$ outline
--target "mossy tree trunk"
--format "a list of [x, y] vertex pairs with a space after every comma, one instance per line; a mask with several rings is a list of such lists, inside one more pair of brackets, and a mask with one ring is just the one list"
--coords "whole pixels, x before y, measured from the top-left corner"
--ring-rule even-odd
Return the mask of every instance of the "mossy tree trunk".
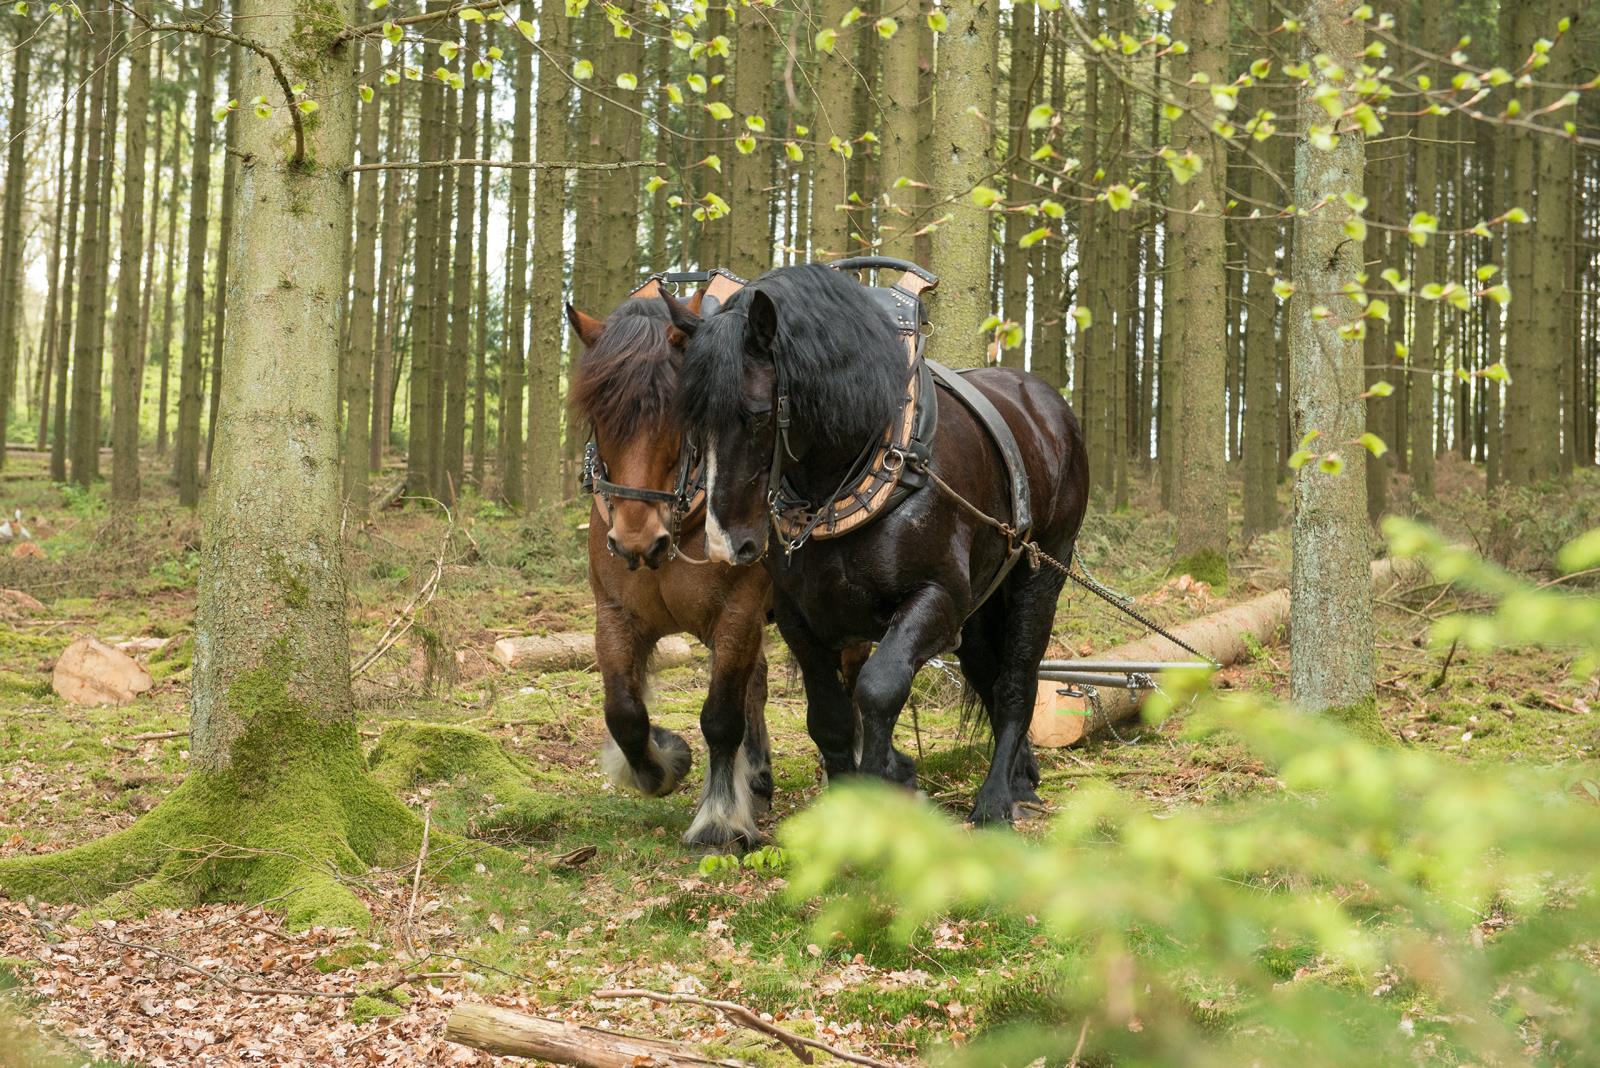
[[934, 351], [941, 361], [955, 368], [980, 366], [984, 359], [984, 340], [976, 333], [992, 306], [990, 286], [991, 226], [988, 210], [975, 206], [969, 192], [990, 176], [992, 139], [987, 104], [992, 97], [998, 19], [997, 0], [954, 0], [945, 6], [949, 28], [938, 38], [934, 96], [937, 112], [933, 174], [935, 195], [953, 199], [944, 210], [950, 216], [933, 234], [933, 268], [942, 277], [936, 312], [948, 342]]
[[[0, 861], [0, 892], [58, 898], [110, 897], [107, 908], [135, 909], [221, 899], [280, 902], [293, 924], [363, 925], [366, 909], [334, 876], [414, 851], [421, 828], [402, 804], [367, 774], [351, 705], [343, 562], [341, 558], [337, 372], [340, 304], [345, 281], [340, 253], [355, 141], [352, 47], [332, 44], [340, 20], [353, 16], [353, 5], [304, 0], [288, 5], [241, 0], [238, 16], [320, 105], [316, 122], [306, 124], [306, 159], [295, 161], [289, 111], [240, 125], [240, 204], [234, 234], [236, 315], [228, 321], [220, 422], [203, 523], [191, 716], [191, 772], [172, 796], [127, 830], [65, 853]], [[246, 80], [251, 95], [274, 84], [264, 62], [251, 55]]]
[[[1339, 336], [1342, 323], [1361, 314], [1361, 309], [1341, 293], [1363, 272], [1361, 243], [1350, 240], [1343, 229], [1351, 215], [1343, 196], [1362, 191], [1366, 144], [1354, 122], [1337, 123], [1337, 144], [1328, 152], [1314, 146], [1305, 132], [1327, 125], [1328, 113], [1318, 101], [1314, 84], [1300, 93], [1295, 199], [1299, 204], [1326, 203], [1325, 210], [1295, 216], [1294, 294], [1288, 307], [1295, 439], [1317, 430], [1316, 446], [1325, 460], [1336, 453], [1343, 461], [1342, 469], [1331, 473], [1316, 461], [1300, 467], [1294, 483], [1293, 569], [1291, 593], [1292, 697], [1300, 708], [1373, 718], [1374, 682], [1370, 565], [1365, 508], [1365, 451], [1354, 443], [1365, 431], [1363, 348], [1358, 339]], [[1304, 59], [1323, 53], [1347, 71], [1358, 66], [1363, 46], [1362, 24], [1347, 19], [1343, 0], [1316, 0], [1307, 7]], [[1336, 314], [1319, 318], [1313, 309], [1326, 303]]]

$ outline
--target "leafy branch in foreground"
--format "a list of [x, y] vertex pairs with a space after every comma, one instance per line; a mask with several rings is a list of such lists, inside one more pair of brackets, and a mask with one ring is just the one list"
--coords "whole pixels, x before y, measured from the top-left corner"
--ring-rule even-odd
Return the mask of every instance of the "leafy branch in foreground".
[[[1057, 1026], [1027, 1025], [992, 1036], [952, 1057], [956, 1064], [1027, 1064], [1032, 1058], [1109, 1057], [1119, 1064], [1578, 1063], [1600, 1040], [1600, 963], [1592, 940], [1600, 925], [1600, 838], [1594, 833], [1600, 774], [1592, 765], [1548, 768], [1467, 765], [1425, 752], [1371, 746], [1328, 722], [1253, 695], [1207, 696], [1185, 726], [1190, 736], [1223, 733], [1247, 747], [1275, 773], [1281, 791], [1203, 810], [1153, 811], [1135, 795], [1096, 783], [1079, 787], [1044, 839], [970, 833], [902, 792], [841, 791], [785, 826], [793, 894], [808, 899], [843, 880], [872, 887], [824, 913], [822, 927], [850, 931], [891, 910], [895, 937], [914, 942], [925, 923], [950, 913], [1033, 917], [1073, 962], [1050, 992]], [[1438, 638], [1469, 637], [1479, 646], [1545, 641], [1600, 647], [1600, 601], [1530, 586], [1412, 526], [1389, 528], [1398, 552], [1422, 556], [1439, 575], [1495, 593], [1502, 607], [1490, 615], [1442, 622]], [[1584, 565], [1600, 541], [1593, 533], [1562, 553], [1569, 571]]]

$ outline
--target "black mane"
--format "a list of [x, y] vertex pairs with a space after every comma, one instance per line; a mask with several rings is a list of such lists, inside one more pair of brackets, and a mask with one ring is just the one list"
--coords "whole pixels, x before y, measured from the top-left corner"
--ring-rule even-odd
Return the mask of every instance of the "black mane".
[[628, 299], [608, 316], [600, 339], [579, 359], [570, 388], [570, 404], [574, 413], [588, 420], [603, 438], [625, 438], [658, 428], [671, 418], [679, 374], [680, 352], [670, 344], [667, 332], [669, 324], [666, 310], [657, 298]]
[[757, 291], [768, 295], [777, 310], [778, 326], [772, 349], [788, 378], [795, 430], [820, 442], [859, 449], [870, 437], [880, 434], [899, 407], [908, 374], [903, 344], [887, 316], [855, 277], [818, 264], [776, 268], [730, 298], [722, 310], [704, 320], [687, 344], [679, 397], [679, 411], [690, 433], [706, 433], [737, 425], [748, 403], [742, 389], [744, 361], [749, 358], [745, 343], [747, 314]]

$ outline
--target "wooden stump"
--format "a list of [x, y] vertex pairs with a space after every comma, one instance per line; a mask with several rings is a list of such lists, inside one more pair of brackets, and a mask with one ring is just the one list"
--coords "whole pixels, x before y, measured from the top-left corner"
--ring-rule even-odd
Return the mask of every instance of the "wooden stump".
[[496, 1055], [534, 1058], [574, 1068], [702, 1068], [708, 1066], [743, 1068], [743, 1062], [709, 1058], [686, 1046], [661, 1040], [634, 1037], [561, 1021], [549, 1020], [486, 1004], [457, 1004], [446, 1022], [445, 1039]]
[[[596, 661], [593, 634], [570, 632], [550, 635], [503, 638], [494, 644], [494, 657], [507, 667], [536, 671], [586, 670], [594, 667]], [[681, 636], [670, 636], [658, 642], [653, 662], [656, 668], [676, 667], [688, 662], [692, 656], [692, 650], [687, 640]]]

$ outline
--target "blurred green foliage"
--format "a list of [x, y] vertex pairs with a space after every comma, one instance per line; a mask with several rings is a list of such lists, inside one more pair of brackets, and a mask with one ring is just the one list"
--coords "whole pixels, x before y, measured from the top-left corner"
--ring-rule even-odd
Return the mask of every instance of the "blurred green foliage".
[[[1166, 680], [1173, 702], [1199, 695], [1184, 729], [1199, 734], [1226, 732], [1274, 770], [1280, 790], [1198, 809], [1156, 811], [1135, 795], [1091, 781], [1075, 792], [1043, 837], [967, 831], [900, 790], [842, 788], [784, 826], [791, 894], [821, 904], [820, 930], [857, 931], [888, 922], [890, 937], [914, 944], [930, 924], [953, 914], [1024, 918], [1073, 962], [1022, 1017], [947, 1054], [953, 1065], [1107, 1064], [1158, 1065], [1594, 1064], [1600, 1037], [1600, 773], [1592, 764], [1557, 768], [1472, 764], [1429, 752], [1369, 745], [1328, 722], [1252, 693], [1212, 694], [1192, 678]], [[1437, 577], [1491, 596], [1492, 611], [1440, 621], [1433, 639], [1495, 649], [1540, 644], [1574, 649], [1577, 671], [1590, 672], [1600, 651], [1600, 599], [1552, 586], [1534, 587], [1417, 525], [1395, 520], [1385, 528], [1394, 554], [1423, 558]], [[1589, 534], [1562, 550], [1558, 564], [1570, 575], [1600, 563], [1600, 534]], [[828, 903], [821, 895], [846, 885], [856, 892]]]

